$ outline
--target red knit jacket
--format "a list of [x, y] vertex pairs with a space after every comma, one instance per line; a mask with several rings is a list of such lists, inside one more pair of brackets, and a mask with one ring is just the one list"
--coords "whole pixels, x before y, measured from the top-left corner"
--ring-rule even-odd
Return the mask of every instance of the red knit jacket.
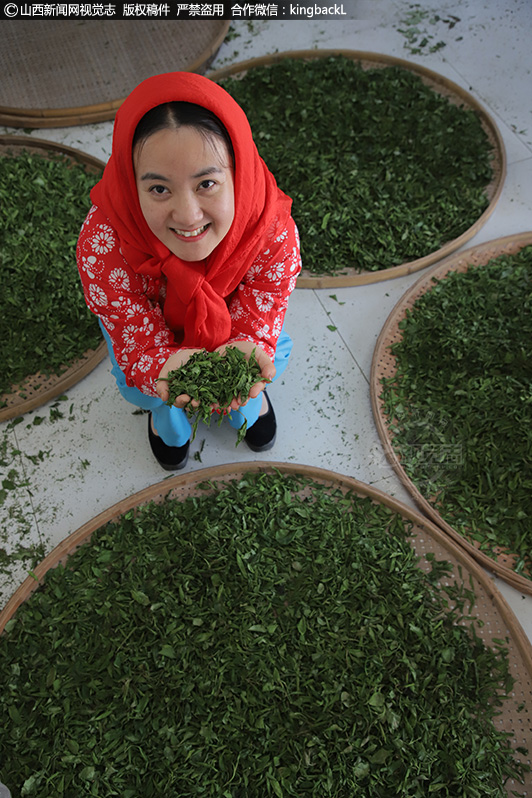
[[[169, 356], [180, 349], [179, 332], [170, 330], [166, 323], [164, 310], [166, 284], [164, 278], [156, 279], [136, 273], [128, 264], [122, 255], [117, 234], [101, 211], [93, 205], [82, 227], [77, 247], [77, 261], [87, 305], [101, 320], [111, 339], [116, 359], [126, 378], [127, 384], [139, 388], [144, 394], [156, 396], [155, 381]], [[283, 231], [272, 231], [270, 240], [266, 239], [263, 248], [233, 294], [226, 299], [232, 323], [229, 343], [239, 340], [253, 341], [273, 359], [278, 338], [282, 328], [290, 294], [294, 289], [301, 266], [298, 231], [292, 217]], [[260, 284], [260, 290], [254, 288], [255, 281]]]

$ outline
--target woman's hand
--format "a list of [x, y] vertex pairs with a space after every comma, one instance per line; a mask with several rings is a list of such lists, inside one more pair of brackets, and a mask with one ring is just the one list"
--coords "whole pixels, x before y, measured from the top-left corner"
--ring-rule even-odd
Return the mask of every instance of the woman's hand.
[[236, 411], [241, 406], [246, 404], [249, 399], [256, 398], [264, 389], [269, 382], [274, 378], [276, 371], [274, 364], [267, 354], [255, 343], [248, 341], [235, 341], [228, 345], [220, 346], [217, 350], [223, 355], [226, 349], [232, 347], [237, 348], [242, 351], [248, 360], [253, 353], [261, 370], [261, 375], [263, 379], [255, 384], [251, 389], [248, 396], [244, 397], [240, 396], [234, 398], [228, 409]]
[[[168, 401], [169, 395], [168, 385], [166, 379], [170, 371], [176, 370], [183, 366], [190, 358], [194, 354], [201, 351], [200, 349], [185, 349], [172, 354], [165, 363], [156, 382], [156, 390], [161, 399], [165, 402]], [[174, 405], [182, 409], [191, 402], [191, 397], [186, 394], [180, 394], [175, 400]], [[197, 406], [198, 402], [192, 402], [192, 406]]]

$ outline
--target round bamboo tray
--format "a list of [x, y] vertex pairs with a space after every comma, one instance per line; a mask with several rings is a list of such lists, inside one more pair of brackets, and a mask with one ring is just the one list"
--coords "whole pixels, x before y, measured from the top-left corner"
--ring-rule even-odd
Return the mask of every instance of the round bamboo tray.
[[[13, 386], [11, 392], [0, 397], [4, 406], [0, 410], [0, 422], [22, 415], [40, 406], [63, 393], [89, 374], [104, 358], [107, 353], [106, 343], [104, 341], [94, 350], [88, 350], [74, 362], [65, 365], [64, 371], [59, 375], [32, 374], [27, 377], [19, 384]], [[67, 146], [43, 140], [16, 136], [0, 136], [0, 157], [15, 155], [23, 150], [45, 156], [47, 152], [59, 153], [79, 163], [84, 164], [89, 171], [99, 173], [103, 171], [104, 163], [92, 156]]]
[[2, 48], [0, 52], [0, 71], [2, 75], [2, 86], [0, 92], [0, 123], [13, 127], [48, 128], [88, 124], [112, 119], [126, 96], [145, 78], [172, 70], [203, 73], [213, 59], [226, 36], [230, 25], [229, 21], [193, 20], [105, 20], [91, 19], [77, 20], [33, 19], [4, 21], [2, 28]]
[[419, 297], [431, 290], [434, 278], [439, 280], [452, 271], [465, 271], [470, 268], [484, 265], [497, 256], [516, 254], [524, 247], [532, 244], [532, 231], [493, 240], [449, 257], [419, 278], [397, 303], [385, 323], [377, 340], [373, 356], [370, 379], [371, 402], [376, 426], [387, 457], [399, 478], [420, 509], [439, 526], [449, 538], [462, 547], [484, 567], [494, 572], [517, 590], [532, 595], [532, 581], [516, 573], [513, 569], [514, 557], [499, 550], [495, 560], [480, 550], [480, 545], [467, 540], [442, 518], [429, 496], [424, 496], [406, 473], [393, 447], [393, 436], [390, 432], [387, 418], [381, 398], [381, 379], [394, 377], [395, 371], [395, 360], [389, 348], [401, 340], [402, 334], [399, 325]]
[[384, 68], [392, 66], [401, 68], [417, 74], [426, 85], [456, 105], [461, 105], [476, 112], [493, 150], [493, 179], [485, 189], [490, 204], [474, 224], [457, 238], [447, 242], [439, 249], [413, 261], [378, 271], [358, 271], [353, 267], [345, 267], [339, 275], [319, 275], [303, 269], [297, 281], [297, 288], [323, 288], [346, 287], [377, 282], [404, 276], [422, 269], [435, 263], [461, 247], [475, 235], [490, 217], [500, 196], [506, 174], [506, 153], [502, 137], [494, 120], [474, 97], [459, 85], [431, 70], [403, 59], [370, 52], [340, 49], [336, 50], [310, 50], [288, 51], [251, 59], [210, 72], [206, 76], [217, 82], [225, 78], [239, 76], [254, 68], [273, 65], [287, 59], [298, 59], [307, 60], [343, 56], [359, 62], [364, 69]]
[[[478, 631], [486, 645], [495, 645], [491, 639], [506, 639], [511, 673], [515, 681], [511, 700], [503, 702], [497, 724], [512, 737], [514, 748], [518, 746], [532, 750], [532, 646], [506, 602], [484, 571], [461, 547], [457, 545], [434, 523], [383, 492], [351, 478], [326, 470], [303, 465], [256, 462], [213, 467], [174, 477], [147, 488], [119, 502], [81, 527], [57, 546], [22, 584], [14, 594], [0, 614], [0, 634], [19, 607], [39, 586], [47, 571], [66, 561], [69, 555], [88, 541], [96, 530], [127, 512], [151, 502], [162, 502], [169, 498], [183, 500], [188, 497], [206, 493], [198, 487], [208, 481], [217, 485], [241, 478], [247, 472], [279, 472], [287, 475], [298, 474], [335, 490], [353, 493], [360, 497], [368, 497], [375, 503], [385, 505], [411, 525], [412, 533], [410, 540], [420, 560], [420, 567], [424, 566], [424, 554], [432, 554], [451, 563], [454, 573], [443, 577], [446, 584], [464, 580], [474, 591], [476, 599], [470, 614], [483, 622]], [[526, 776], [526, 787], [532, 790], [532, 773]], [[508, 794], [522, 785], [508, 783], [507, 788]]]

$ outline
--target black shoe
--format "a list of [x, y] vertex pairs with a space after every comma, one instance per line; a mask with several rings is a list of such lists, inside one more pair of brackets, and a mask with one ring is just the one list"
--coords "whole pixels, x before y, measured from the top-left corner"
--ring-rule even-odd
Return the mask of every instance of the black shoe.
[[247, 430], [244, 438], [249, 448], [256, 452], [266, 451], [272, 448], [275, 442], [277, 427], [275, 414], [272, 405], [266, 392], [264, 393], [268, 406], [268, 411], [263, 415], [258, 417], [257, 421]]
[[153, 431], [152, 426], [152, 416], [150, 412], [148, 422], [148, 429], [150, 446], [153, 454], [163, 469], [170, 471], [174, 471], [182, 469], [186, 466], [188, 460], [190, 441], [179, 447], [174, 447], [166, 445], [160, 436], [156, 435]]

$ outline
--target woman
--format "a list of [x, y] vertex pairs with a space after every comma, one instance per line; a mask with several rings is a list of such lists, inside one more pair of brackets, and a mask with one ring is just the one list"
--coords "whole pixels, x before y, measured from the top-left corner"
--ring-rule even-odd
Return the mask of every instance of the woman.
[[301, 266], [297, 228], [290, 214], [291, 201], [279, 188], [257, 151], [245, 113], [223, 88], [200, 75], [179, 72], [148, 78], [133, 91], [118, 111], [114, 127], [112, 154], [101, 180], [91, 192], [92, 207], [81, 230], [78, 245], [78, 265], [88, 306], [99, 318], [108, 345], [118, 386], [127, 401], [150, 411], [148, 430], [151, 449], [162, 467], [172, 471], [186, 466], [192, 428], [183, 409], [191, 398], [182, 394], [170, 408], [164, 377], [200, 349], [212, 351], [235, 345], [248, 356], [254, 351], [264, 380], [253, 387], [249, 397], [235, 397], [231, 405], [230, 423], [238, 429], [247, 420], [246, 442], [256, 452], [273, 447], [276, 431], [275, 413], [263, 387], [283, 372], [291, 350], [291, 340], [282, 329], [288, 301]]

